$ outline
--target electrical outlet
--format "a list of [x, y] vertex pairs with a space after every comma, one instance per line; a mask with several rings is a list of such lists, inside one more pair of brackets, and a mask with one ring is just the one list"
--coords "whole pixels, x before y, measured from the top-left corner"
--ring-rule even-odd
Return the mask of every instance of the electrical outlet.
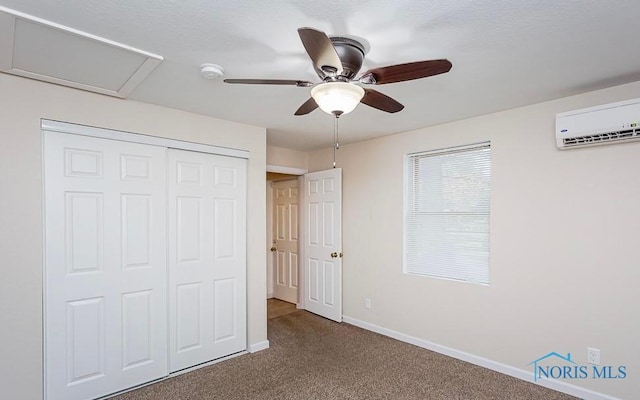
[[365, 309], [371, 309], [372, 307], [372, 300], [369, 298], [365, 298], [364, 305]]
[[591, 364], [598, 365], [600, 365], [600, 350], [598, 349], [588, 347], [587, 350], [587, 362]]

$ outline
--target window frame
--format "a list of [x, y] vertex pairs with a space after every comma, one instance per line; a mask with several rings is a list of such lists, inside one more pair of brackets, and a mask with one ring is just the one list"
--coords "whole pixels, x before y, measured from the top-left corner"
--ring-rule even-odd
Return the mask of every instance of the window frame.
[[[490, 141], [484, 141], [471, 144], [448, 147], [410, 153], [406, 153], [403, 162], [404, 169], [403, 202], [403, 263], [402, 270], [405, 275], [459, 282], [465, 282], [488, 286], [491, 282], [490, 276], [491, 244], [490, 238], [491, 216], [491, 195], [492, 147]], [[489, 177], [488, 181], [489, 187], [487, 220], [487, 245], [486, 249], [487, 253], [486, 266], [486, 281], [467, 279], [461, 277], [455, 278], [447, 276], [440, 276], [436, 274], [422, 273], [417, 273], [409, 270], [409, 243], [410, 217], [417, 213], [416, 209], [413, 204], [409, 204], [411, 200], [410, 195], [411, 186], [417, 184], [412, 178], [415, 174], [415, 168], [411, 165], [417, 157], [434, 155], [433, 156], [468, 152], [483, 149], [489, 149], [489, 154], [488, 167]], [[451, 215], [463, 215], [460, 213], [451, 213]]]

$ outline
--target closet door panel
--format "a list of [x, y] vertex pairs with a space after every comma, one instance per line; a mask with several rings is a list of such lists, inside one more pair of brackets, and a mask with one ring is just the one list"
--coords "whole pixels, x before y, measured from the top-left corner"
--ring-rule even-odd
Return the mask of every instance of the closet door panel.
[[246, 160], [228, 157], [170, 149], [169, 154], [168, 188], [169, 196], [169, 268], [170, 370], [174, 372], [241, 351], [246, 348]]
[[166, 235], [166, 148], [55, 132], [45, 132], [45, 315], [45, 372], [47, 399], [88, 399], [102, 396], [165, 376], [168, 372], [167, 350]]

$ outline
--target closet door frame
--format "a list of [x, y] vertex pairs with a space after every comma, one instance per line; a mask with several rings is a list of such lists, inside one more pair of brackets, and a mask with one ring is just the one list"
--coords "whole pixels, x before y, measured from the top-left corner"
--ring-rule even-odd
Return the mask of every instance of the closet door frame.
[[[249, 159], [249, 151], [230, 148], [172, 139], [135, 133], [88, 126], [52, 120], [41, 119], [41, 131], [43, 135], [47, 132], [57, 132], [67, 134], [106, 139], [117, 141], [151, 145], [163, 147], [167, 149], [177, 149], [230, 157], [242, 159]], [[47, 254], [43, 258], [43, 326], [46, 327], [47, 309]], [[48, 375], [46, 368], [48, 348], [47, 331], [45, 328], [43, 339], [43, 357], [45, 368], [43, 376], [45, 383], [42, 387], [47, 388], [46, 380]], [[45, 239], [46, 223], [46, 214], [43, 212], [43, 222], [45, 226], [43, 233], [43, 239]], [[205, 365], [238, 355], [234, 354], [227, 357], [222, 357]], [[173, 375], [168, 367], [165, 378]], [[43, 398], [49, 398], [46, 389]], [[123, 388], [124, 392], [135, 388]], [[43, 179], [43, 192], [46, 183]], [[44, 140], [43, 142], [43, 158], [44, 154]], [[194, 369], [189, 368], [180, 372]], [[169, 361], [169, 353], [166, 360]], [[42, 205], [44, 211], [45, 203]], [[246, 275], [244, 284], [246, 285]], [[194, 368], [204, 366], [200, 365]]]
[[147, 144], [182, 150], [186, 150], [245, 159], [249, 159], [249, 151], [199, 143], [165, 138], [160, 137], [128, 132], [95, 127], [44, 119], [41, 119], [41, 131], [49, 131], [86, 136], [143, 144]]

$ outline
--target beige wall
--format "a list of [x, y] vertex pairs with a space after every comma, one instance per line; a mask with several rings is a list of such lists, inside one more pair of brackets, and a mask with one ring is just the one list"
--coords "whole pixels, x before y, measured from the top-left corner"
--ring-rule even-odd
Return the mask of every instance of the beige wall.
[[103, 96], [11, 76], [0, 73], [0, 191], [0, 320], [0, 385], [3, 399], [42, 399], [42, 272], [43, 268], [42, 217], [42, 148], [40, 126], [40, 118], [50, 119], [247, 150], [251, 153], [248, 165], [248, 329], [249, 345], [266, 341], [265, 239], [265, 201], [266, 129], [231, 122], [146, 104]]
[[297, 168], [298, 169], [308, 169], [308, 155], [306, 152], [272, 146], [267, 146], [267, 165], [273, 166]]
[[[578, 364], [586, 364], [586, 346], [601, 349], [602, 365], [627, 365], [628, 375], [624, 380], [566, 380], [572, 384], [625, 399], [634, 399], [640, 391], [640, 289], [639, 229], [640, 225], [640, 142], [562, 151], [556, 149], [554, 131], [555, 113], [637, 97], [640, 87], [637, 83], [368, 141], [343, 146], [338, 154], [343, 173], [344, 314], [349, 317], [523, 370], [532, 372], [529, 362], [551, 351], [570, 353]], [[492, 171], [490, 285], [486, 286], [405, 275], [402, 271], [403, 249], [403, 158], [406, 153], [487, 141], [492, 143]], [[310, 171], [330, 168], [331, 152], [321, 151], [310, 154]], [[364, 309], [364, 298], [373, 299], [373, 309]]]

